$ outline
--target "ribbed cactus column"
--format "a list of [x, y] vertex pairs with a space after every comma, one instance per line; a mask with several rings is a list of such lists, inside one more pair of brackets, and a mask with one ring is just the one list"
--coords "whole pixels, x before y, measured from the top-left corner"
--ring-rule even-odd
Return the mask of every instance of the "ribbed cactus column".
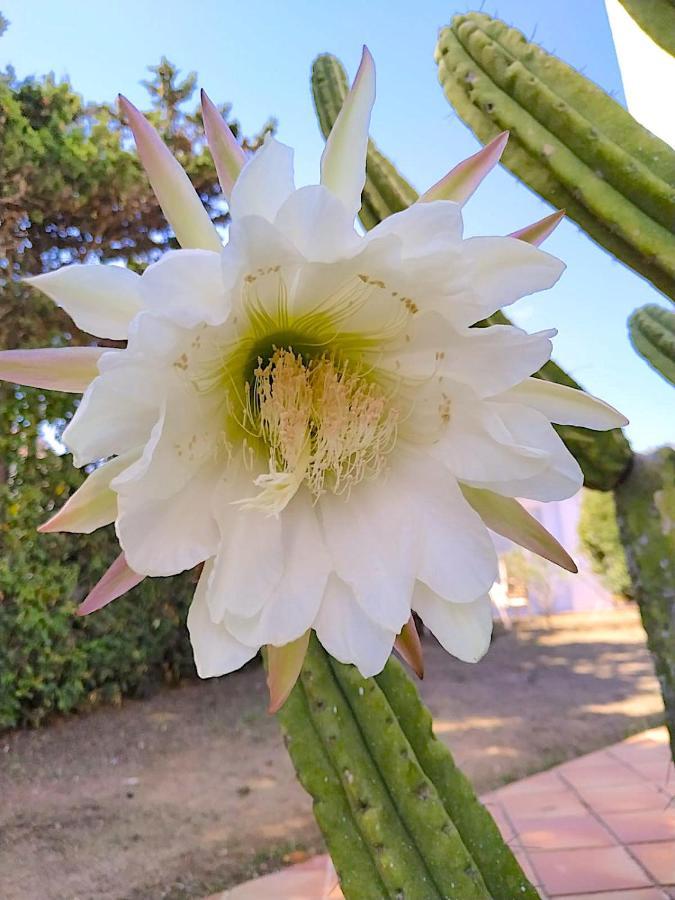
[[619, 104], [570, 66], [526, 40], [521, 33], [502, 22], [477, 12], [454, 16], [451, 26], [442, 30], [435, 53], [440, 80], [447, 97], [463, 120], [485, 141], [504, 130], [510, 130], [510, 140], [503, 157], [504, 164], [535, 191], [572, 217], [592, 238], [675, 300], [675, 240], [672, 231], [675, 202], [675, 152], [635, 121]]
[[[611, 490], [629, 469], [632, 454], [629, 444], [619, 429], [607, 432], [595, 432], [579, 427], [557, 426], [557, 430], [583, 470], [586, 486], [601, 490]], [[370, 229], [389, 215], [406, 208], [417, 199], [417, 194], [386, 157], [377, 150], [371, 140], [368, 148], [367, 177], [360, 217], [365, 227]], [[347, 92], [347, 76], [339, 60], [328, 54], [323, 54], [314, 61], [312, 72], [312, 90], [322, 133], [327, 136], [340, 110]], [[581, 386], [553, 362], [549, 362], [538, 373], [539, 377], [574, 388]], [[511, 324], [508, 318], [500, 311], [484, 324]]]
[[673, 756], [675, 761], [675, 449], [663, 448], [648, 456], [637, 456], [630, 475], [615, 492], [618, 520], [632, 580], [664, 700]]
[[333, 661], [313, 636], [299, 681], [279, 715], [286, 743], [302, 784], [313, 798], [315, 815], [325, 838], [347, 900], [366, 900], [391, 897], [409, 900], [509, 898], [538, 898], [486, 809], [477, 800], [469, 784], [455, 766], [450, 753], [432, 734], [431, 718], [399, 663], [391, 659], [378, 679], [363, 679], [355, 668]]
[[654, 304], [649, 304], [636, 310], [631, 316], [628, 323], [631, 340], [636, 351], [640, 355], [660, 374], [675, 386], [675, 313]]

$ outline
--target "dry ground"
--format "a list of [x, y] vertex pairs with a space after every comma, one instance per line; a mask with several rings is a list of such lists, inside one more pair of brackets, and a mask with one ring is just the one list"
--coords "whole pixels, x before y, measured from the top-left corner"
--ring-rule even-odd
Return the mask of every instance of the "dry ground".
[[[152, 698], [60, 720], [45, 729], [0, 735], [0, 897], [4, 900], [150, 900], [199, 897], [279, 865], [287, 853], [321, 846], [308, 800], [296, 782], [273, 719], [266, 715], [264, 682], [260, 668], [250, 668], [225, 679], [161, 690]], [[557, 616], [548, 629], [542, 620], [525, 621], [495, 640], [487, 657], [477, 666], [464, 665], [445, 654], [431, 638], [426, 638], [427, 675], [421, 689], [436, 719], [436, 730], [481, 791], [610, 743], [660, 720], [662, 705], [637, 616], [631, 608], [610, 613]]]

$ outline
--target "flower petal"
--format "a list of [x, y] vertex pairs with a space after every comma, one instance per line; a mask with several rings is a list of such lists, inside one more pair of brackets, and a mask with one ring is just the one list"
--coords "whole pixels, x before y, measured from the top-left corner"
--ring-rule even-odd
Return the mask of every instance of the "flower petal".
[[522, 297], [551, 287], [558, 281], [565, 267], [560, 260], [524, 241], [508, 237], [474, 237], [465, 241], [463, 245], [466, 260], [470, 267], [475, 309], [475, 322], [490, 315], [500, 308], [508, 305]]
[[62, 532], [89, 533], [114, 521], [117, 514], [117, 494], [110, 487], [110, 482], [132, 462], [135, 455], [133, 452], [112, 459], [95, 469], [86, 480], [68, 499], [58, 512], [37, 529], [42, 533]]
[[424, 664], [422, 647], [415, 623], [414, 616], [411, 615], [409, 620], [396, 638], [394, 646], [398, 653], [413, 670], [421, 680], [424, 676]]
[[187, 624], [198, 674], [201, 678], [216, 677], [234, 671], [242, 666], [256, 655], [259, 648], [244, 646], [229, 633], [224, 625], [214, 623], [210, 616], [207, 600], [208, 583], [211, 575], [213, 561], [209, 560], [205, 564], [187, 616]]
[[26, 350], [12, 350], [0, 351], [0, 379], [27, 386], [74, 393], [82, 393], [98, 374], [97, 362], [106, 349], [95, 347], [69, 347]]
[[130, 321], [142, 309], [139, 289], [140, 277], [128, 269], [117, 265], [88, 264], [67, 266], [33, 277], [24, 279], [27, 283], [44, 293], [66, 312], [81, 330], [99, 337], [122, 340], [126, 338]]
[[371, 111], [375, 100], [375, 71], [373, 59], [368, 49], [364, 46], [361, 62], [351, 89], [345, 100], [328, 137], [321, 159], [321, 183], [340, 199], [351, 214], [355, 217], [361, 205], [361, 196], [365, 183], [365, 167]]
[[418, 202], [427, 202], [435, 200], [452, 200], [463, 206], [473, 194], [484, 179], [499, 161], [508, 141], [509, 134], [506, 130], [496, 137], [475, 154], [461, 162], [438, 182], [421, 195]]
[[501, 395], [496, 399], [524, 404], [538, 410], [551, 421], [558, 424], [579, 426], [599, 430], [608, 430], [628, 425], [628, 419], [610, 405], [586, 392], [539, 378], [528, 378]]
[[166, 317], [184, 328], [191, 328], [202, 322], [214, 325], [222, 323], [230, 312], [229, 300], [223, 281], [220, 253], [201, 250], [177, 250], [168, 252], [159, 260], [147, 268], [142, 277], [140, 288], [144, 306], [153, 312]]
[[98, 610], [129, 591], [143, 580], [144, 576], [132, 571], [126, 562], [125, 553], [121, 553], [109, 568], [78, 608], [77, 614], [83, 616]]
[[559, 210], [530, 225], [511, 233], [510, 237], [538, 246], [546, 240], [553, 232], [565, 217], [565, 210]]
[[492, 618], [491, 603], [488, 596], [481, 597], [470, 603], [456, 603], [445, 600], [429, 589], [426, 585], [418, 583], [413, 600], [413, 607], [444, 648], [444, 649], [462, 661], [476, 663], [489, 649], [492, 630]]
[[504, 496], [488, 491], [460, 484], [462, 492], [467, 500], [480, 516], [486, 526], [495, 532], [510, 539], [525, 548], [571, 572], [576, 573], [578, 569], [571, 557], [553, 536], [529, 513], [513, 498]]
[[185, 248], [199, 248], [218, 252], [223, 247], [218, 233], [186, 173], [149, 122], [126, 98], [120, 95], [119, 102], [134, 135], [139, 156], [161, 208], [180, 245]]
[[204, 90], [201, 90], [201, 98], [204, 126], [209, 147], [216, 169], [222, 191], [225, 197], [229, 199], [234, 184], [246, 160], [245, 152], [236, 139], [230, 128]]
[[271, 222], [284, 202], [295, 189], [293, 170], [293, 149], [269, 136], [261, 148], [245, 164], [232, 189], [229, 206], [231, 218], [235, 221], [246, 216], [259, 216]]
[[347, 211], [342, 203], [326, 188], [320, 185], [310, 185], [294, 191], [283, 204], [275, 219], [275, 225], [285, 237], [289, 239], [301, 254], [309, 261], [330, 263], [353, 256], [363, 247], [363, 242], [354, 229], [353, 218]]
[[319, 640], [328, 653], [341, 662], [355, 665], [365, 679], [381, 672], [391, 652], [396, 634], [377, 625], [361, 610], [348, 586], [333, 573], [329, 579], [319, 612], [314, 625]]
[[276, 713], [284, 704], [295, 684], [300, 674], [309, 642], [311, 631], [309, 630], [294, 641], [279, 647], [268, 645], [267, 650], [267, 681], [270, 697], [270, 701], [268, 709], [269, 713]]

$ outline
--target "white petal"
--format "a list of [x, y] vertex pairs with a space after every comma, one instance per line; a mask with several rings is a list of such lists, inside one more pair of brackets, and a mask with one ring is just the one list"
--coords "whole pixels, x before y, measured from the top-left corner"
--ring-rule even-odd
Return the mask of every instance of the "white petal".
[[67, 313], [81, 330], [97, 336], [112, 339], [126, 339], [130, 320], [141, 310], [140, 277], [126, 268], [112, 265], [89, 264], [65, 266], [57, 270], [24, 280], [48, 296]]
[[58, 512], [37, 529], [42, 533], [61, 532], [89, 533], [114, 521], [117, 514], [117, 495], [110, 487], [111, 481], [133, 461], [135, 453], [131, 453], [114, 458], [95, 469], [84, 482], [68, 499]]
[[523, 404], [538, 410], [551, 421], [559, 424], [580, 426], [597, 430], [607, 430], [628, 425], [628, 420], [622, 414], [605, 402], [583, 391], [538, 378], [528, 378], [495, 399]]
[[198, 248], [215, 251], [220, 249], [221, 243], [218, 233], [186, 173], [149, 122], [126, 98], [120, 96], [119, 101], [133, 132], [139, 156], [161, 208], [179, 243], [185, 248]]
[[152, 576], [164, 576], [176, 574], [192, 567], [215, 554], [218, 544], [218, 532], [212, 508], [213, 499], [220, 473], [220, 466], [203, 467], [180, 491], [166, 499], [150, 500], [138, 497], [134, 494], [118, 496], [117, 536], [130, 565], [135, 571]]
[[469, 603], [455, 603], [442, 598], [420, 583], [416, 589], [413, 604], [415, 610], [445, 649], [460, 660], [475, 663], [484, 655], [489, 648], [492, 630], [492, 615], [490, 599], [487, 595]]
[[344, 206], [331, 192], [321, 185], [310, 185], [293, 192], [281, 207], [275, 219], [275, 224], [282, 234], [289, 239], [307, 260], [319, 262], [331, 262], [358, 252], [363, 242], [354, 229], [353, 219]]
[[[283, 550], [283, 572], [282, 577], [258, 615], [244, 619], [228, 614], [225, 619], [231, 632], [239, 639], [248, 644], [272, 644], [279, 646], [295, 640], [307, 631], [313, 624], [322, 601], [331, 565], [318, 524], [316, 512], [309, 496], [302, 494], [296, 496], [280, 516]], [[265, 564], [260, 561], [265, 549], [259, 548], [259, 566]]]
[[474, 486], [483, 487], [504, 495], [547, 501], [564, 499], [574, 495], [583, 485], [583, 474], [578, 464], [546, 418], [534, 409], [514, 403], [495, 403], [489, 404], [497, 413], [517, 445], [535, 447], [545, 454], [545, 465], [538, 471], [519, 478], [493, 473], [493, 479], [468, 479]]
[[179, 250], [166, 253], [159, 261], [148, 267], [141, 279], [141, 293], [144, 305], [153, 312], [163, 315], [186, 329], [203, 322], [213, 325], [223, 323], [229, 312], [229, 301], [223, 281], [220, 254], [202, 250]]
[[[114, 455], [121, 455], [132, 449], [143, 446], [149, 438], [153, 427], [160, 415], [163, 401], [163, 390], [158, 373], [146, 366], [131, 363], [124, 365], [120, 364], [105, 371], [91, 383], [85, 392], [74, 417], [63, 433], [62, 441], [73, 454], [75, 466], [81, 466]], [[117, 352], [113, 355], [116, 361], [122, 354]], [[104, 354], [103, 361], [110, 354]]]
[[357, 602], [370, 618], [385, 629], [398, 633], [410, 617], [410, 600], [415, 581], [420, 552], [419, 545], [424, 538], [410, 512], [406, 498], [401, 497], [396, 480], [383, 478], [376, 481], [364, 482], [354, 488], [348, 498], [326, 494], [320, 499], [320, 510], [323, 522], [326, 543], [336, 573], [351, 589]]
[[361, 62], [352, 87], [344, 102], [327, 140], [321, 159], [321, 183], [340, 199], [352, 216], [356, 215], [361, 205], [361, 195], [365, 182], [365, 166], [371, 113], [375, 98], [375, 71], [373, 59], [368, 49], [364, 47]]
[[470, 267], [472, 288], [474, 294], [475, 322], [490, 315], [500, 308], [508, 305], [522, 297], [551, 287], [558, 281], [565, 267], [559, 259], [525, 242], [509, 237], [475, 237], [464, 241], [463, 248], [465, 258]]
[[403, 258], [407, 261], [418, 259], [428, 260], [440, 254], [441, 258], [435, 262], [450, 262], [461, 247], [462, 232], [463, 228], [460, 204], [449, 201], [435, 201], [422, 204], [414, 204], [406, 209], [386, 218], [367, 234], [367, 240], [371, 241], [394, 235], [401, 240]]
[[245, 216], [261, 216], [269, 221], [273, 220], [281, 206], [295, 188], [293, 173], [293, 149], [268, 136], [263, 146], [244, 166], [233, 187], [229, 205], [231, 217], [235, 221]]
[[417, 572], [418, 579], [443, 596], [461, 602], [468, 602], [488, 591], [497, 577], [497, 558], [491, 538], [480, 517], [465, 500], [456, 481], [442, 465], [424, 453], [411, 453], [400, 460], [400, 475], [391, 487], [396, 489], [401, 506], [406, 509], [414, 527], [421, 536], [421, 552]]
[[207, 599], [207, 587], [211, 573], [213, 561], [209, 560], [205, 565], [187, 616], [187, 623], [198, 675], [202, 678], [214, 677], [226, 674], [239, 668], [255, 656], [259, 648], [244, 646], [229, 633], [224, 625], [214, 623], [210, 617]]
[[0, 379], [27, 386], [76, 393], [82, 393], [98, 374], [98, 362], [105, 350], [98, 347], [68, 347], [25, 350], [12, 350], [0, 351]]
[[361, 610], [348, 586], [333, 574], [329, 579], [319, 612], [314, 625], [318, 637], [326, 651], [339, 661], [356, 666], [363, 677], [370, 677], [382, 671], [391, 652], [396, 634], [377, 625]]

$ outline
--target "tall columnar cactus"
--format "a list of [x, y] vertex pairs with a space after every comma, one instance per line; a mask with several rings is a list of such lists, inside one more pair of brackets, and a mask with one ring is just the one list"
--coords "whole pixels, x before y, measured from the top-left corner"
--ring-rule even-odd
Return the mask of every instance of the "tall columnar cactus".
[[[601, 490], [611, 490], [629, 469], [632, 454], [628, 443], [620, 430], [599, 433], [578, 427], [558, 426], [557, 430], [582, 468], [587, 486]], [[371, 140], [368, 151], [366, 185], [363, 192], [360, 218], [366, 228], [370, 229], [389, 215], [406, 208], [417, 199], [417, 194], [386, 157], [377, 150]], [[329, 54], [323, 54], [314, 61], [312, 72], [312, 89], [320, 126], [324, 136], [328, 134], [340, 110], [347, 92], [347, 77], [341, 62]], [[538, 374], [542, 378], [575, 388], [581, 386], [553, 362], [548, 362]], [[491, 318], [486, 324], [511, 324], [501, 311]]]
[[629, 333], [635, 350], [658, 372], [671, 384], [675, 385], [675, 314], [669, 310], [654, 304], [649, 304], [636, 310], [629, 319]]
[[455, 766], [448, 749], [433, 736], [431, 718], [401, 666], [392, 659], [377, 679], [363, 679], [354, 667], [342, 665], [327, 655], [313, 636], [309, 646], [301, 676], [279, 715], [289, 752], [304, 786], [313, 798], [315, 815], [324, 835], [347, 900], [379, 900], [384, 897], [429, 900], [433, 898], [522, 898], [536, 900], [538, 894], [528, 881], [487, 810], [478, 801], [468, 781]]
[[621, 4], [642, 29], [647, 34], [666, 51], [675, 56], [675, 5], [672, 0], [620, 0]]
[[618, 520], [630, 572], [664, 699], [673, 755], [675, 760], [675, 449], [662, 448], [650, 456], [637, 456], [631, 474], [615, 492]]
[[435, 53], [440, 81], [447, 97], [461, 117], [484, 142], [503, 130], [510, 130], [510, 140], [503, 157], [504, 164], [541, 196], [565, 211], [598, 243], [675, 300], [675, 239], [672, 233], [675, 205], [675, 152], [636, 122], [618, 103], [574, 69], [526, 39], [520, 32], [482, 13], [455, 15], [451, 25], [441, 32]]

